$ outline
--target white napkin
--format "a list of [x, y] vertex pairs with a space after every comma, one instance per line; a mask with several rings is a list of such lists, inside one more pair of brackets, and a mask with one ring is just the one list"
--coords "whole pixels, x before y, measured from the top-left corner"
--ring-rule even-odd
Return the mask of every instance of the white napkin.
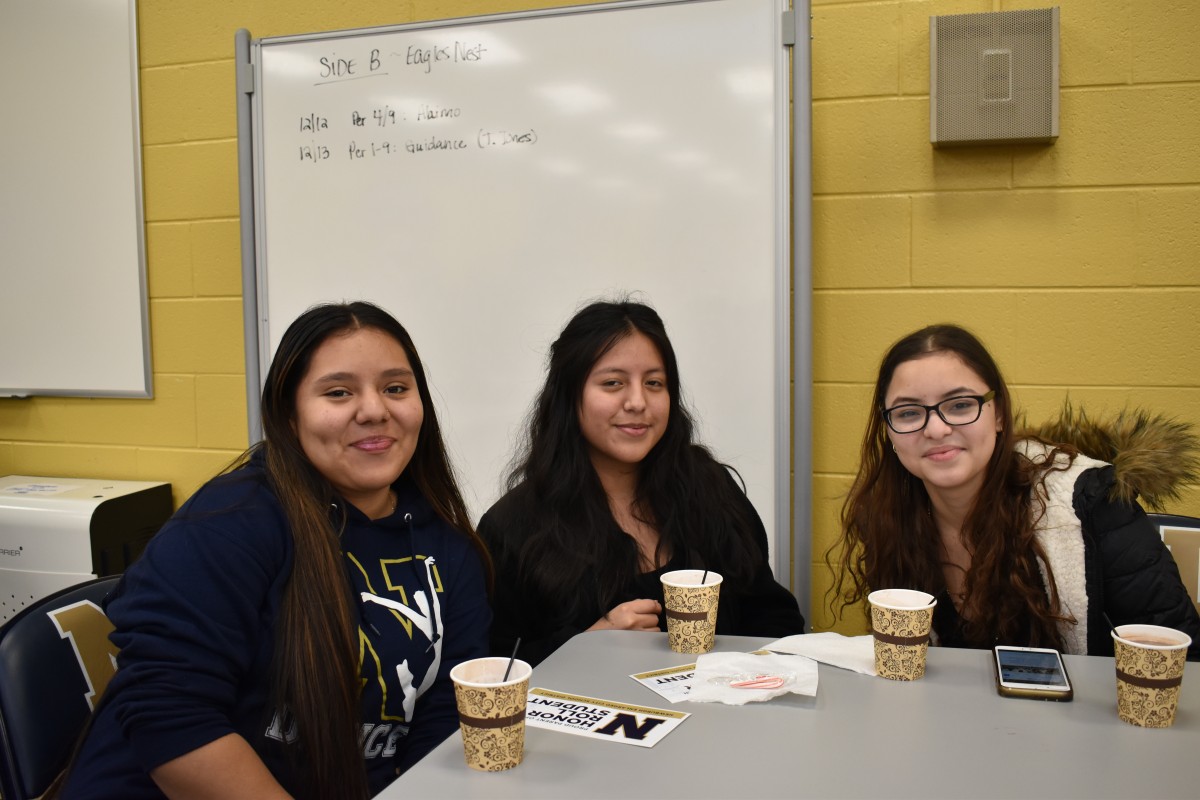
[[822, 632], [784, 637], [763, 647], [767, 650], [802, 655], [819, 662], [869, 675], [875, 675], [873, 636], [867, 635], [849, 637], [833, 632]]
[[[687, 701], [704, 702], [720, 702], [732, 705], [741, 705], [751, 702], [760, 702], [788, 693], [815, 696], [817, 692], [818, 670], [816, 662], [809, 659], [790, 655], [767, 654], [763, 655], [735, 652], [706, 653], [699, 656]], [[740, 683], [758, 683], [767, 682], [767, 688], [746, 688], [733, 685]]]

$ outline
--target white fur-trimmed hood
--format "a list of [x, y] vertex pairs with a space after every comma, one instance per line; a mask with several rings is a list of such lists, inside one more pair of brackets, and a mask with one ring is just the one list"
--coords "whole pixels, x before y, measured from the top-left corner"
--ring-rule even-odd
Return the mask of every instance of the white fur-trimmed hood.
[[1138, 500], [1151, 509], [1164, 509], [1181, 497], [1181, 489], [1200, 480], [1200, 438], [1192, 424], [1139, 408], [1127, 409], [1105, 418], [1095, 417], [1067, 399], [1056, 418], [1036, 426], [1029, 426], [1018, 420], [1019, 437], [1037, 437], [1044, 441], [1070, 444], [1080, 452], [1115, 467], [1115, 482], [1111, 490], [1111, 498], [1125, 502]]
[[[1079, 455], [1072, 459], [1062, 452], [1057, 455], [1053, 465], [1046, 463], [1053, 448], [1035, 440], [1027, 439], [1018, 442], [1016, 450], [1036, 464], [1046, 464], [1047, 468], [1033, 489], [1045, 506], [1045, 511], [1034, 526], [1035, 536], [1044, 553], [1054, 576], [1062, 611], [1075, 620], [1075, 624], [1060, 623], [1059, 630], [1067, 653], [1086, 654], [1088, 637], [1088, 600], [1086, 588], [1085, 552], [1081, 524], [1075, 512], [1073, 500], [1075, 484], [1082, 473], [1089, 469], [1107, 466], [1106, 462]], [[1048, 574], [1044, 564], [1038, 563], [1044, 584], [1049, 585]]]

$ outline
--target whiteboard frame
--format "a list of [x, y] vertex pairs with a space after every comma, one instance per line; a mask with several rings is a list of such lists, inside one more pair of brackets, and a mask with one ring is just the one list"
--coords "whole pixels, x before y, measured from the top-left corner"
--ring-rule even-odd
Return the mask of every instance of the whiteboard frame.
[[784, 18], [785, 36], [791, 36], [792, 126], [792, 236], [791, 305], [792, 345], [790, 349], [792, 394], [790, 406], [791, 454], [791, 590], [796, 595], [810, 630], [812, 618], [811, 608], [813, 559], [812, 544], [812, 484], [813, 480], [812, 423], [813, 384], [812, 377], [812, 226], [812, 130], [811, 3], [794, 1], [794, 8]]
[[[89, 4], [97, 14], [122, 15], [126, 37], [110, 43], [93, 28], [78, 31], [68, 4], [53, 0], [19, 1], [1, 0], [0, 12], [48, 15], [43, 21], [67, 38], [55, 55], [59, 68], [82, 68], [64, 59], [67, 52], [103, 56], [107, 69], [126, 61], [129, 81], [116, 85], [96, 85], [105, 70], [91, 69], [75, 95], [46, 97], [56, 113], [74, 104], [105, 114], [104, 123], [89, 129], [121, 130], [116, 136], [92, 141], [75, 131], [65, 141], [62, 134], [43, 137], [41, 147], [52, 151], [61, 164], [56, 170], [43, 170], [36, 179], [39, 186], [60, 185], [83, 198], [73, 203], [55, 206], [54, 239], [41, 245], [61, 259], [64, 284], [83, 264], [102, 265], [105, 274], [128, 280], [130, 268], [137, 271], [137, 297], [124, 295], [110, 302], [86, 292], [76, 299], [58, 283], [50, 300], [41, 295], [19, 299], [31, 302], [46, 301], [46, 318], [72, 320], [40, 356], [63, 380], [46, 380], [35, 370], [9, 376], [0, 373], [0, 397], [55, 396], [153, 398], [141, 143], [137, 0], [105, 0]], [[86, 240], [74, 245], [73, 217], [62, 213], [86, 205], [88, 219], [78, 222], [79, 229], [101, 224], [123, 232], [120, 252], [99, 252], [94, 241]], [[100, 342], [118, 348], [118, 352], [95, 353], [95, 332], [115, 316], [137, 313], [138, 335]], [[129, 184], [116, 186], [89, 173], [87, 163], [129, 160]], [[26, 348], [45, 348], [47, 343], [31, 343], [29, 331], [11, 332], [0, 327], [0, 333], [18, 335]], [[29, 82], [48, 61], [41, 57], [36, 68], [20, 70], [19, 79]], [[38, 197], [38, 190], [21, 182], [14, 187], [23, 198]], [[21, 109], [26, 117], [46, 116], [51, 110], [39, 107]], [[87, 47], [73, 45], [75, 33], [83, 37]], [[131, 352], [141, 360], [131, 364]], [[119, 372], [121, 378], [105, 382]]]
[[[773, 475], [775, 500], [772, 548], [776, 575], [791, 586], [806, 617], [810, 619], [811, 501], [811, 297], [811, 94], [807, 3], [802, 14], [785, 8], [785, 0], [774, 0], [780, 15], [780, 43], [791, 48], [790, 89], [778, 104], [779, 122], [793, 134], [778, 137], [777, 163], [791, 166], [791, 171], [775, 180], [776, 233], [775, 308], [776, 373], [774, 379], [774, 429], [777, 437]], [[247, 30], [238, 30], [235, 39], [238, 98], [238, 139], [243, 272], [243, 306], [249, 443], [262, 437], [259, 397], [271, 356], [260, 295], [258, 213], [255, 182], [263, 182], [262, 166], [254, 159], [256, 70], [254, 60], [259, 40], [280, 43], [342, 37], [352, 32], [344, 30], [253, 39]], [[627, 0], [617, 2], [435, 20], [359, 29], [371, 33], [403, 32], [553, 16], [703, 2], [711, 0]], [[803, 110], [788, 117], [789, 97], [791, 108]]]

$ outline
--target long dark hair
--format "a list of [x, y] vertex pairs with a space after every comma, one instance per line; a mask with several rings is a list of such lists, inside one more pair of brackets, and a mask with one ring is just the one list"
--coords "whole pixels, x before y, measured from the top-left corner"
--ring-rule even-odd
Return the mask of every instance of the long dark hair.
[[[226, 471], [244, 469], [256, 452], [263, 454], [268, 480], [287, 518], [294, 543], [294, 564], [284, 592], [279, 624], [275, 627], [272, 696], [275, 709], [290, 713], [300, 737], [303, 756], [289, 751], [294, 767], [301, 771], [295, 785], [311, 798], [368, 798], [370, 793], [358, 736], [361, 721], [356, 614], [338, 542], [345, 514], [335, 519], [329, 511], [339, 500], [333, 487], [315, 468], [304, 453], [292, 423], [295, 418], [297, 391], [317, 349], [329, 338], [369, 327], [391, 336], [404, 349], [414, 373], [425, 413], [413, 456], [405, 469], [437, 514], [467, 536], [483, 560], [489, 586], [493, 577], [490, 559], [469, 518], [446, 453], [423, 366], [409, 333], [389, 313], [368, 302], [314, 305], [295, 320], [284, 333], [266, 377], [261, 402], [264, 439], [241, 456]], [[93, 713], [71, 753], [67, 766], [46, 791], [46, 798], [58, 798], [95, 717]]]
[[356, 614], [340, 553], [339, 534], [345, 516], [330, 516], [331, 505], [340, 502], [334, 489], [306, 457], [293, 426], [298, 388], [317, 349], [330, 338], [366, 328], [389, 335], [404, 349], [414, 373], [425, 412], [415, 451], [405, 470], [438, 515], [471, 539], [488, 565], [486, 553], [473, 529], [446, 453], [423, 366], [409, 333], [389, 313], [368, 302], [316, 305], [298, 317], [284, 333], [267, 374], [262, 397], [263, 440], [257, 447], [264, 455], [268, 478], [289, 521], [294, 542], [294, 567], [285, 591], [276, 639], [273, 687], [276, 708], [288, 710], [294, 717], [303, 750], [304, 784], [312, 797], [367, 797], [369, 793], [358, 735], [360, 724], [358, 647]]
[[[842, 535], [826, 556], [835, 557], [841, 567], [834, 580], [831, 603], [845, 606], [862, 600], [874, 588], [913, 588], [937, 594], [946, 589], [939, 550], [940, 541], [925, 485], [904, 467], [890, 445], [883, 414], [886, 393], [898, 365], [935, 353], [950, 353], [977, 374], [995, 394], [994, 403], [1001, 428], [978, 495], [963, 524], [962, 539], [972, 558], [965, 585], [963, 637], [974, 646], [990, 646], [996, 641], [1062, 648], [1058, 624], [1065, 621], [1050, 565], [1034, 534], [1034, 526], [1046, 509], [1031, 487], [1045, 469], [1017, 452], [1013, 405], [1008, 387], [991, 355], [975, 336], [959, 326], [942, 324], [926, 327], [900, 339], [891, 347], [880, 365], [860, 457], [860, 468], [842, 509]], [[1073, 455], [1072, 449], [1059, 445], [1046, 461], [1053, 464], [1058, 451]], [[1038, 564], [1046, 570], [1048, 590], [1044, 587]]]
[[[637, 543], [617, 526], [579, 424], [579, 408], [585, 382], [594, 364], [620, 340], [641, 333], [653, 343], [662, 358], [670, 402], [668, 423], [663, 436], [640, 464], [634, 508], [660, 533], [656, 563], [671, 556], [682, 556], [689, 566], [719, 568], [728, 581], [747, 581], [761, 557], [753, 537], [756, 521], [750, 518], [745, 501], [732, 496], [739, 490], [727, 471], [705, 447], [694, 442], [694, 422], [682, 399], [676, 356], [660, 316], [646, 304], [626, 300], [592, 302], [573, 316], [551, 347], [547, 377], [529, 417], [527, 441], [509, 476], [509, 486], [531, 492], [539, 511], [521, 550], [522, 579], [534, 582], [570, 615], [587, 606], [608, 611], [611, 599], [639, 573], [641, 566]], [[595, 580], [582, 580], [591, 571]], [[579, 588], [591, 586], [587, 596]]]

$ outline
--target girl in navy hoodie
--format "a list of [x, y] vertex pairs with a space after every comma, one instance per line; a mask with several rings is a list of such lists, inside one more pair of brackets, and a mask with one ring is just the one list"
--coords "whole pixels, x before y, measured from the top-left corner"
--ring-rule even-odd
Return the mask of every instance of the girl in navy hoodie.
[[269, 370], [261, 402], [265, 437], [236, 467], [203, 486], [168, 523], [106, 601], [119, 665], [59, 794], [63, 797], [365, 798], [376, 793], [455, 729], [457, 716], [449, 670], [459, 662], [486, 654], [490, 614], [487, 597], [491, 566], [469, 519], [451, 471], [420, 359], [406, 330], [387, 313], [368, 303], [314, 306], [285, 332]]

